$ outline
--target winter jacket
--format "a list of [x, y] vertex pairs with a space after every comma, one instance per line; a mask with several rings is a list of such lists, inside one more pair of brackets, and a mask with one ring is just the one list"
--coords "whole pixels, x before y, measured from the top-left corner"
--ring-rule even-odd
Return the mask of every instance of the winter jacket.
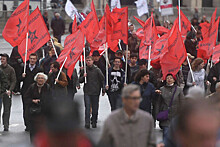
[[74, 67], [74, 71], [72, 75], [71, 80], [67, 75], [68, 83], [68, 87], [67, 85], [68, 89], [73, 90], [73, 93], [77, 93], [77, 91], [76, 87], [80, 86], [79, 81], [78, 74], [77, 76], [77, 71]]
[[0, 94], [1, 94], [5, 93], [8, 87], [8, 84], [6, 76], [2, 70], [0, 68]]
[[179, 110], [180, 110], [181, 106], [183, 103], [184, 98], [182, 89], [174, 84], [173, 86], [168, 86], [166, 85], [160, 88], [161, 94], [159, 97], [159, 98], [156, 105], [156, 114], [157, 114], [162, 111], [168, 110], [169, 105], [172, 97], [175, 90], [175, 87], [177, 87], [173, 100], [171, 107], [169, 110], [168, 120], [162, 121], [160, 121], [160, 126], [164, 127], [168, 127], [172, 119], [177, 115]]
[[16, 75], [14, 70], [11, 66], [7, 64], [5, 67], [2, 65], [1, 64], [0, 69], [2, 69], [5, 74], [6, 78], [7, 78], [8, 86], [7, 90], [13, 91], [15, 87], [16, 83]]
[[52, 19], [51, 23], [51, 27], [53, 30], [53, 35], [56, 36], [63, 35], [65, 31], [65, 24], [63, 19], [62, 18], [56, 19], [58, 18], [53, 18], [55, 19]]
[[[220, 81], [220, 62], [219, 62], [213, 66], [210, 70], [208, 77], [208, 80], [211, 84], [210, 90], [212, 93], [216, 91], [215, 89], [216, 83]], [[217, 80], [215, 81], [214, 82], [213, 77], [216, 77]]]
[[26, 75], [24, 79], [22, 76], [21, 80], [22, 78], [23, 84], [21, 90], [22, 95], [24, 95], [27, 90], [32, 83], [33, 85], [34, 81], [35, 83], [34, 78], [37, 73], [43, 71], [36, 65], [35, 64], [35, 68], [31, 71], [29, 67], [29, 64], [27, 64], [26, 67]]
[[[101, 71], [97, 66], [93, 65], [90, 67], [87, 66], [86, 69], [87, 76], [86, 78], [87, 82], [85, 83], [83, 88], [84, 92], [84, 94], [89, 95], [100, 95], [101, 88], [104, 89], [104, 78], [105, 80], [104, 76]], [[79, 77], [79, 82], [81, 83], [85, 82], [84, 71], [85, 70], [81, 70], [80, 79]]]
[[153, 120], [150, 114], [146, 112], [139, 109], [137, 110], [133, 116], [129, 119], [126, 113], [123, 108], [113, 111], [110, 115], [106, 120], [104, 124], [103, 132], [99, 145], [101, 147], [156, 147], [156, 142], [154, 130], [154, 125]]
[[150, 113], [152, 112], [151, 108], [152, 104], [153, 99], [154, 101], [155, 95], [155, 88], [153, 84], [149, 82], [147, 83], [142, 84], [142, 85], [136, 82], [133, 83], [136, 84], [140, 86], [140, 89], [142, 100], [139, 107], [141, 107], [139, 108]]
[[[205, 85], [206, 77], [206, 73], [204, 69], [199, 70], [201, 71], [193, 71], [193, 75], [195, 80], [196, 85], [199, 86], [205, 91]], [[187, 85], [190, 86], [194, 86], [192, 85], [193, 81], [192, 77], [191, 72], [188, 72]]]

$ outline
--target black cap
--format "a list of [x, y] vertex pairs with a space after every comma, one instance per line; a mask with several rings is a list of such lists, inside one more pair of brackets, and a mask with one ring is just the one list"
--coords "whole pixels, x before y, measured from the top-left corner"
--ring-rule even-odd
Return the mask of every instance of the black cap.
[[138, 65], [145, 65], [147, 63], [146, 59], [140, 59], [138, 63]]
[[97, 51], [99, 50], [95, 50], [95, 52], [94, 50], [92, 56], [100, 56], [99, 52]]
[[116, 54], [120, 53], [123, 54], [123, 51], [122, 50], [118, 50], [117, 49]]

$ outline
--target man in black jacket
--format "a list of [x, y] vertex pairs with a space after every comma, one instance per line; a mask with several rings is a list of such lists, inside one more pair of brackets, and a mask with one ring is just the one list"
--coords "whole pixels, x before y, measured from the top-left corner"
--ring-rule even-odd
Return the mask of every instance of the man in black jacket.
[[92, 104], [92, 119], [91, 117], [92, 123], [92, 127], [95, 128], [97, 127], [98, 110], [99, 106], [99, 97], [101, 89], [101, 88], [104, 89], [104, 76], [99, 68], [93, 64], [94, 61], [92, 57], [87, 55], [86, 60], [87, 65], [86, 69], [86, 73], [84, 73], [84, 70], [82, 70], [80, 75], [79, 82], [81, 83], [85, 82], [85, 77], [87, 81], [86, 82], [83, 89], [84, 91], [85, 112], [85, 128], [89, 129], [90, 127], [90, 107]]
[[208, 77], [208, 81], [212, 82], [211, 83], [210, 91], [213, 93], [214, 91], [215, 93], [215, 89], [216, 83], [220, 81], [220, 62], [219, 62], [213, 66], [210, 70]]
[[53, 36], [58, 39], [58, 42], [61, 43], [61, 37], [65, 32], [65, 23], [63, 19], [61, 17], [59, 13], [55, 13], [55, 17], [56, 18], [52, 19], [51, 23], [51, 27], [53, 31]]
[[23, 114], [24, 122], [26, 127], [25, 131], [29, 131], [29, 110], [27, 102], [24, 97], [25, 93], [30, 86], [30, 85], [34, 83], [34, 78], [37, 73], [41, 71], [39, 67], [38, 67], [36, 63], [37, 63], [37, 55], [36, 53], [32, 53], [31, 55], [30, 53], [29, 60], [29, 64], [26, 65], [26, 73], [24, 73], [22, 74], [22, 78], [23, 84], [21, 90], [23, 106]]

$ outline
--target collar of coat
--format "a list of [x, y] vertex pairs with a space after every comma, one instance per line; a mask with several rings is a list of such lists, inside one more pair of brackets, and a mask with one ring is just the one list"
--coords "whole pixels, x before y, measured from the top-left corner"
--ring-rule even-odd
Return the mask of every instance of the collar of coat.
[[133, 115], [129, 118], [124, 109], [123, 108], [120, 110], [120, 114], [121, 118], [120, 116], [121, 120], [121, 124], [132, 123], [134, 123], [138, 121], [138, 115], [137, 111], [139, 110], [136, 111], [134, 115]]

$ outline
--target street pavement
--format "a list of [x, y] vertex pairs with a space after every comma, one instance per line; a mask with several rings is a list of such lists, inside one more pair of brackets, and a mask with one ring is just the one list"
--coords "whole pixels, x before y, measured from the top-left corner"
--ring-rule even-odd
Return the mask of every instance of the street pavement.
[[[12, 98], [12, 105], [10, 121], [10, 125], [9, 132], [3, 132], [3, 127], [1, 123], [0, 128], [0, 147], [26, 147], [30, 146], [30, 140], [29, 135], [28, 133], [24, 131], [25, 127], [23, 123], [23, 116], [21, 96], [17, 96], [13, 95]], [[110, 110], [110, 106], [107, 95], [103, 96], [100, 96], [99, 110], [98, 125], [96, 129], [84, 129], [84, 106], [83, 91], [82, 89], [83, 85], [81, 85], [81, 89], [79, 90], [75, 96], [75, 100], [79, 105], [81, 120], [81, 126], [85, 132], [91, 139], [95, 144], [99, 141], [102, 131], [103, 125], [105, 120], [111, 112]], [[12, 48], [5, 40], [1, 38], [0, 41], [0, 53], [6, 53], [10, 55]], [[160, 130], [157, 122], [157, 126], [155, 130], [157, 139], [157, 142], [160, 142], [162, 139], [161, 131]], [[62, 43], [63, 43], [66, 36], [66, 35], [62, 37]], [[77, 63], [76, 68], [79, 69]]]

